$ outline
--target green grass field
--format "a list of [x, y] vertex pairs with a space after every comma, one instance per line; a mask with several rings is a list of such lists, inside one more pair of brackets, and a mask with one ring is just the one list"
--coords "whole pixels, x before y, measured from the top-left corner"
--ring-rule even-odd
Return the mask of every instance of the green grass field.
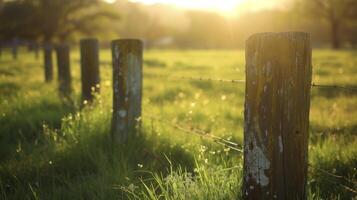
[[[80, 110], [80, 79], [79, 54], [77, 50], [71, 54], [74, 91], [72, 102], [59, 99], [56, 77], [51, 84], [44, 84], [42, 58], [36, 61], [33, 54], [22, 51], [17, 62], [13, 61], [9, 53], [4, 53], [0, 60], [0, 199], [175, 199], [200, 200], [239, 199], [242, 175], [242, 154], [206, 139], [185, 133], [152, 118], [152, 116], [173, 123], [204, 130], [242, 145], [243, 133], [243, 120], [244, 84], [223, 83], [211, 81], [173, 80], [166, 78], [170, 76], [206, 77], [230, 79], [244, 79], [245, 64], [243, 51], [193, 51], [151, 50], [145, 52], [143, 113], [141, 133], [133, 136], [127, 145], [111, 147], [110, 132], [112, 95], [111, 86], [111, 58], [109, 50], [103, 50], [101, 56], [101, 92], [94, 103]], [[318, 88], [313, 88], [311, 100], [309, 157], [310, 164], [308, 185], [309, 199], [357, 199], [357, 185], [357, 93], [345, 90]], [[345, 51], [314, 50], [313, 55], [313, 82], [321, 84], [335, 84], [357, 87], [357, 52]], [[317, 169], [322, 169], [344, 177], [329, 176]]]

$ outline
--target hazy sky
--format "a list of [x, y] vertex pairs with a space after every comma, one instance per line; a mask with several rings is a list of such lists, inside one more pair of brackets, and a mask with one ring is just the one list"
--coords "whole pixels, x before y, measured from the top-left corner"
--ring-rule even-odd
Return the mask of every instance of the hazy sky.
[[[284, 2], [288, 0], [129, 0], [135, 2], [146, 4], [154, 4], [158, 3], [172, 5], [180, 8], [189, 9], [197, 9], [214, 11], [219, 12], [226, 15], [230, 15], [236, 13], [238, 9], [242, 11], [247, 10], [258, 10], [264, 8], [269, 8], [279, 6]], [[109, 2], [113, 2], [116, 0], [104, 0]]]

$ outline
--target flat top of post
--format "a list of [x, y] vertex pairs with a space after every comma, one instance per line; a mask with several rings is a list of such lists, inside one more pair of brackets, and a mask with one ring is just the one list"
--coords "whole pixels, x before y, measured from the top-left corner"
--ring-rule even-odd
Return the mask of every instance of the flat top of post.
[[304, 39], [308, 39], [310, 38], [310, 34], [305, 32], [275, 32], [264, 32], [262, 33], [257, 33], [250, 36], [247, 40], [247, 42], [253, 40], [259, 39], [276, 38], [286, 38], [297, 39], [299, 38]]
[[135, 44], [140, 46], [144, 44], [143, 43], [142, 40], [138, 39], [129, 38], [127, 39], [120, 39], [114, 40], [113, 39], [112, 44], [125, 45], [131, 44]]

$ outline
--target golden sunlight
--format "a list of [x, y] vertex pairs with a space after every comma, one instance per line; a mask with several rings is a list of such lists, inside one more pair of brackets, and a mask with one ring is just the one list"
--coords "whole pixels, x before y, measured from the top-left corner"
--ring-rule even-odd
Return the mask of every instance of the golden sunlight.
[[118, 0], [104, 0], [105, 2], [110, 3], [114, 3]]
[[215, 11], [227, 14], [234, 13], [239, 5], [243, 4], [243, 3], [248, 0], [132, 0], [132, 2], [138, 2], [146, 4], [156, 4], [156, 3], [172, 5], [180, 8], [189, 9], [195, 9], [206, 10]]

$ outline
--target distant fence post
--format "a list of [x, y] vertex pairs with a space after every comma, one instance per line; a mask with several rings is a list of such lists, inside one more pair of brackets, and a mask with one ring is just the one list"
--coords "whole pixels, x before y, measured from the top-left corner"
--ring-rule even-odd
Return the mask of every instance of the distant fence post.
[[243, 199], [306, 199], [307, 172], [308, 160], [308, 136], [311, 80], [312, 72], [310, 39], [307, 33], [292, 32], [288, 33], [262, 33], [251, 36], [246, 43], [246, 83], [245, 106], [244, 157]]
[[39, 56], [39, 47], [38, 43], [35, 43], [33, 47], [33, 48], [35, 55], [35, 59], [38, 60]]
[[44, 44], [44, 63], [45, 81], [48, 82], [49, 82], [53, 80], [53, 70], [52, 53], [52, 46], [49, 44]]
[[83, 39], [80, 41], [81, 67], [81, 72], [82, 94], [82, 101], [86, 100], [88, 101], [92, 101], [93, 99], [93, 93], [95, 92], [99, 93], [100, 91], [99, 84], [100, 84], [99, 61], [99, 43], [97, 39]]
[[113, 77], [113, 105], [112, 128], [112, 135], [114, 142], [123, 143], [129, 138], [129, 133], [135, 131], [140, 122], [142, 97], [142, 73], [143, 51], [143, 45], [140, 40], [130, 39], [125, 39], [121, 40], [116, 40], [112, 42]]
[[71, 81], [70, 62], [70, 49], [69, 45], [65, 44], [62, 44], [57, 46], [56, 51], [57, 57], [58, 73], [59, 91], [62, 96], [67, 97], [70, 95], [72, 89], [71, 86]]
[[13, 40], [12, 45], [12, 54], [13, 60], [17, 60], [18, 56], [18, 42], [15, 38], [15, 40]]

